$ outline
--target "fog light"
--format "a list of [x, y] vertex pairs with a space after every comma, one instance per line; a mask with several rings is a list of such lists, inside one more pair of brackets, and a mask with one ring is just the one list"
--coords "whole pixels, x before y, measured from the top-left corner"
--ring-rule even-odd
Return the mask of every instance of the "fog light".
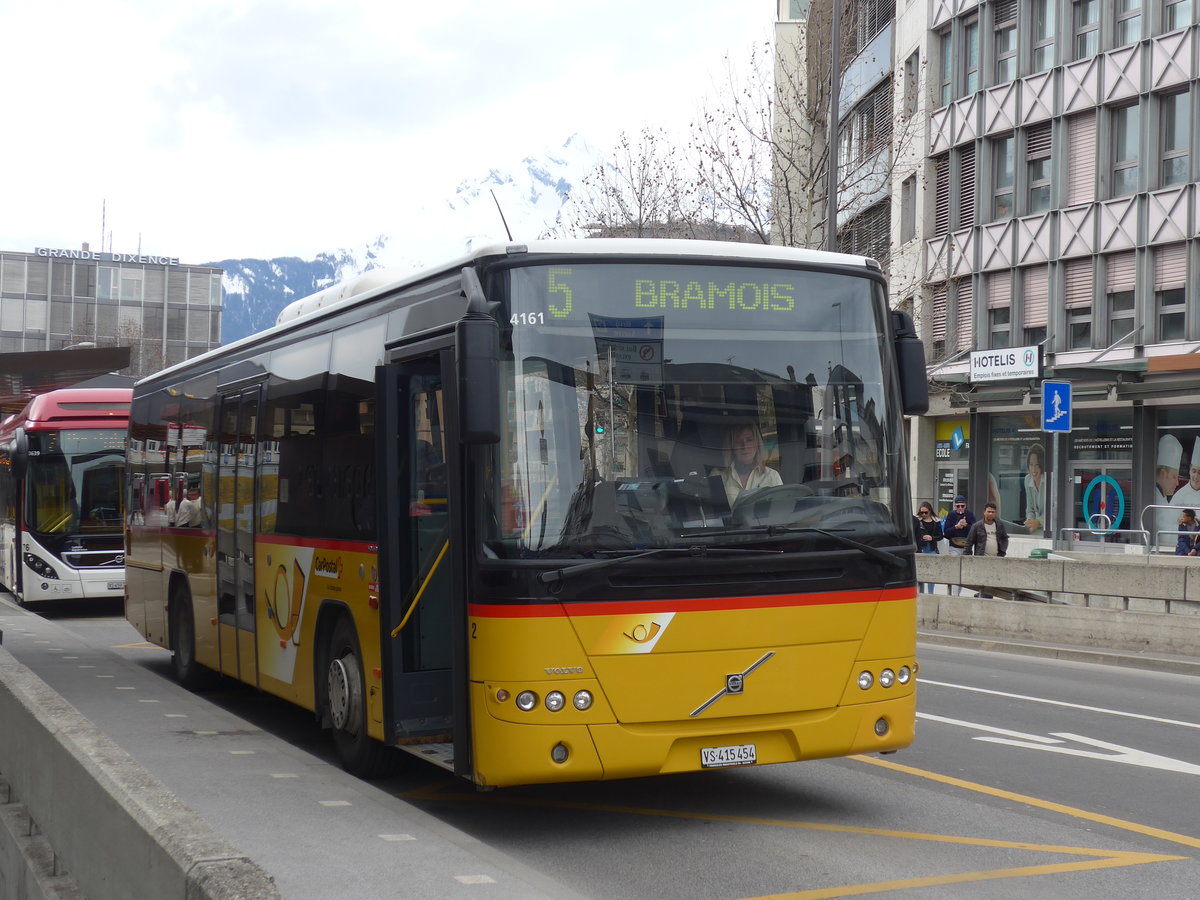
[[592, 704], [593, 700], [591, 693], [586, 690], [581, 690], [576, 692], [573, 698], [573, 704], [576, 709], [581, 711], [589, 709]]
[[902, 685], [908, 684], [911, 678], [911, 671], [908, 666], [903, 666], [899, 669], [898, 676], [898, 682]]
[[860, 688], [865, 691], [871, 688], [874, 682], [874, 679], [872, 673], [868, 671], [862, 671], [857, 679], [857, 683]]
[[886, 668], [881, 671], [879, 678], [880, 685], [884, 688], [889, 688], [895, 683], [895, 673], [890, 668]]
[[879, 718], [874, 725], [874, 730], [877, 736], [882, 737], [886, 735], [889, 731], [889, 724], [885, 718]]
[[569, 750], [564, 744], [560, 742], [552, 748], [551, 753], [552, 761], [558, 764], [566, 763], [569, 755]]
[[509, 692], [505, 689], [499, 689], [496, 693], [495, 697], [497, 701], [502, 703], [507, 701], [510, 696]]
[[561, 692], [555, 691], [548, 693], [545, 699], [546, 708], [552, 712], [556, 712], [562, 709], [565, 705], [565, 697]]
[[523, 711], [530, 711], [537, 705], [537, 695], [531, 691], [523, 691], [517, 694], [515, 701], [517, 707]]

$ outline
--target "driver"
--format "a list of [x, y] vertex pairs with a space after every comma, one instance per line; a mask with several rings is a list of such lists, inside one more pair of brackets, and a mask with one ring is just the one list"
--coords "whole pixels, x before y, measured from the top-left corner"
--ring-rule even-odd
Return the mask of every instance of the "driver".
[[744, 493], [762, 488], [782, 485], [780, 473], [765, 464], [765, 455], [763, 443], [758, 427], [753, 424], [747, 423], [733, 426], [730, 431], [728, 448], [726, 452], [726, 465], [719, 470], [730, 507]]

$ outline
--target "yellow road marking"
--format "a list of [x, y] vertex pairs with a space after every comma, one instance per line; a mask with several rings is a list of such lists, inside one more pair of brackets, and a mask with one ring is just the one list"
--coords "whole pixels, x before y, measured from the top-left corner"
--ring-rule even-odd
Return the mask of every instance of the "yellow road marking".
[[1200, 849], [1200, 838], [1181, 834], [1104, 815], [960, 779], [902, 765], [888, 760], [855, 755], [855, 760], [873, 765], [1008, 800], [1026, 804], [1051, 811], [1193, 848]]
[[[1085, 860], [930, 876], [912, 879], [858, 884], [762, 896], [746, 900], [813, 900], [1022, 877], [1033, 877], [1186, 860], [1191, 857], [1092, 848], [1039, 844], [981, 838], [743, 816], [568, 801], [542, 800], [501, 795], [500, 801], [515, 805], [606, 812], [619, 814], [732, 823], [803, 830], [884, 837], [961, 845], [1091, 857]], [[855, 756], [854, 760], [957, 787], [1186, 846], [1200, 848], [1200, 839], [972, 782], [871, 757]], [[398, 795], [412, 800], [447, 799], [469, 800], [481, 796], [473, 793], [447, 793], [448, 784], [430, 786]]]

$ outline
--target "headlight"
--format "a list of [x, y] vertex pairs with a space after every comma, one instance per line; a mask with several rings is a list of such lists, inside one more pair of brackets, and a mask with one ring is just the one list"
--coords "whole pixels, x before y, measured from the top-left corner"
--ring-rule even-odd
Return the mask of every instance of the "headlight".
[[857, 683], [860, 688], [865, 691], [871, 688], [874, 682], [874, 679], [872, 673], [868, 671], [862, 671], [857, 679]]
[[897, 681], [902, 685], [906, 685], [911, 679], [911, 671], [908, 666], [903, 666], [899, 669]]
[[573, 697], [573, 704], [576, 709], [581, 711], [589, 709], [593, 702], [593, 698], [590, 692], [586, 690], [578, 690]]
[[895, 683], [895, 673], [890, 668], [886, 668], [881, 671], [879, 678], [880, 685], [884, 688], [889, 688]]
[[34, 554], [26, 552], [23, 556], [24, 561], [28, 567], [34, 571], [39, 577], [47, 579], [58, 580], [58, 575], [51, 565], [44, 560]]
[[522, 691], [516, 696], [515, 703], [518, 708], [523, 711], [530, 711], [537, 705], [537, 695], [531, 691]]
[[561, 710], [565, 705], [565, 697], [560, 691], [552, 691], [545, 697], [545, 704], [547, 709], [553, 712]]

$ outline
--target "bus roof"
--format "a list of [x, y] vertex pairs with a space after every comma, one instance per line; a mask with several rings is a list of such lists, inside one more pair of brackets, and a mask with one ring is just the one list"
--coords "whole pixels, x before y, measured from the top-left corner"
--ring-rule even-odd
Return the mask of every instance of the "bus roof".
[[[598, 258], [628, 257], [684, 257], [814, 266], [837, 266], [881, 272], [876, 260], [861, 256], [757, 243], [672, 239], [634, 238], [599, 238], [496, 243], [482, 245], [457, 258], [437, 266], [418, 269], [383, 268], [369, 271], [293, 302], [280, 312], [274, 326], [208, 352], [197, 358], [228, 357], [231, 351], [251, 345], [312, 317], [355, 304], [369, 296], [400, 288], [442, 275], [453, 273], [484, 258], [518, 258], [522, 256], [590, 256]], [[163, 375], [190, 369], [196, 359], [189, 359], [147, 376], [138, 384], [156, 381]]]
[[846, 265], [878, 268], [878, 264], [866, 257], [766, 244], [674, 239], [601, 238], [597, 239], [554, 240], [484, 245], [456, 260], [433, 269], [417, 270], [382, 269], [374, 270], [292, 302], [279, 313], [276, 325], [292, 321], [383, 286], [398, 286], [427, 277], [437, 272], [460, 268], [480, 258], [511, 256], [521, 254], [542, 255], [649, 256], [699, 256], [718, 259], [736, 259], [816, 265]]
[[133, 390], [126, 388], [80, 388], [55, 390], [32, 398], [22, 410], [0, 423], [0, 440], [18, 427], [28, 430], [57, 429], [66, 426], [84, 428], [126, 426]]

